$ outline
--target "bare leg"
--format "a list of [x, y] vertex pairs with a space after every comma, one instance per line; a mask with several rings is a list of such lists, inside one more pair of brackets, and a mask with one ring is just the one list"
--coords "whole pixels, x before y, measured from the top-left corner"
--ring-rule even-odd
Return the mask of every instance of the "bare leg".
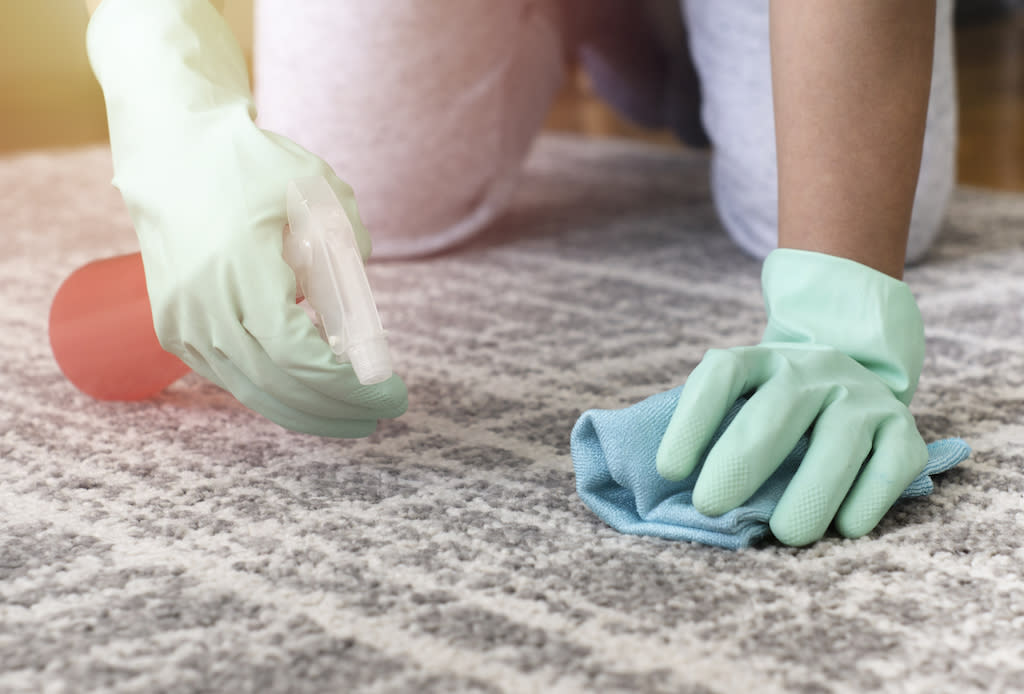
[[672, 129], [683, 142], [695, 147], [706, 147], [708, 142], [700, 120], [700, 86], [691, 58], [680, 4], [672, 0], [583, 0], [574, 15], [582, 20], [580, 56], [598, 94], [627, 118], [646, 127]]
[[385, 3], [308, 0], [297, 5], [289, 0], [260, 0], [257, 7], [256, 84], [261, 126], [286, 135], [327, 160], [355, 189], [361, 212], [373, 239], [375, 257], [407, 256], [440, 250], [479, 230], [501, 212], [513, 189], [518, 169], [563, 80], [568, 49], [561, 0], [513, 0], [498, 2], [471, 0], [389, 0]]

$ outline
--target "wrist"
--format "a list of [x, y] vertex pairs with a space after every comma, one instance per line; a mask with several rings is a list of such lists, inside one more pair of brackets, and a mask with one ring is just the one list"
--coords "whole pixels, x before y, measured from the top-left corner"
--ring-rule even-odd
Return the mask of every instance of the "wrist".
[[903, 278], [907, 245], [906, 234], [889, 233], [859, 236], [849, 235], [806, 234], [802, 235], [793, 232], [785, 233], [780, 232], [779, 239], [780, 248], [810, 252], [846, 259], [855, 262], [899, 280]]
[[180, 112], [207, 111], [222, 105], [244, 103], [250, 110], [252, 98], [247, 67], [242, 50], [226, 21], [209, 0], [148, 0], [144, 3], [133, 0], [102, 0], [89, 22], [87, 33], [87, 48], [91, 66], [104, 91], [108, 112], [141, 111], [152, 117], [159, 117], [161, 111]]
[[923, 321], [912, 292], [907, 284], [884, 273], [852, 260], [810, 251], [779, 249], [770, 254], [763, 265], [762, 282], [768, 322], [762, 341], [822, 345], [836, 348], [880, 377], [898, 399], [908, 405], [917, 386], [924, 359], [924, 338]]

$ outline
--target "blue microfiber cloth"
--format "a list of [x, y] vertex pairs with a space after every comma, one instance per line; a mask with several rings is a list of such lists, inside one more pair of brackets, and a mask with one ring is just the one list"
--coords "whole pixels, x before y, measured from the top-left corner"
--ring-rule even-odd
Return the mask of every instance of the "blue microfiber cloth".
[[[672, 482], [664, 479], [656, 471], [656, 453], [675, 408], [682, 386], [651, 397], [623, 410], [589, 410], [577, 422], [571, 435], [571, 449], [575, 468], [578, 494], [594, 513], [619, 532], [695, 542], [732, 549], [751, 546], [768, 534], [770, 516], [807, 450], [808, 440], [803, 438], [772, 477], [741, 507], [715, 518], [702, 515], [691, 505], [692, 492], [701, 467], [685, 480]], [[946, 439], [929, 444], [929, 460], [923, 472], [904, 492], [901, 498], [925, 496], [934, 491], [931, 476], [947, 471], [968, 457], [971, 449], [962, 439]], [[745, 401], [739, 400], [719, 429], [720, 435]]]

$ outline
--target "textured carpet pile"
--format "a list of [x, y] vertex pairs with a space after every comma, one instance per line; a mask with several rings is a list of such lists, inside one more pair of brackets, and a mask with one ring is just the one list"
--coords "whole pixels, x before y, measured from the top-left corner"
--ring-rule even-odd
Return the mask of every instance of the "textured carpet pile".
[[588, 511], [575, 494], [568, 433], [583, 409], [622, 407], [679, 384], [707, 349], [755, 342], [763, 326], [757, 263], [741, 255], [720, 229], [708, 196], [705, 157], [623, 144], [549, 138], [538, 145], [514, 208], [497, 228], [457, 252], [423, 261], [374, 265], [370, 273], [411, 403], [409, 413], [363, 442], [332, 441], [288, 433], [239, 406], [230, 396], [191, 375], [151, 402], [129, 404], [97, 403], [73, 390], [51, 358], [46, 333], [48, 303], [63, 277], [86, 261], [137, 249], [102, 148], [22, 155], [0, 160], [0, 218], [4, 219], [0, 316], [0, 692], [329, 692], [709, 692], [1024, 691], [1024, 196], [958, 190], [943, 239], [927, 263], [907, 273], [926, 319], [929, 353], [914, 410], [926, 439], [963, 436], [975, 450], [970, 460], [938, 479], [932, 497], [902, 502], [870, 537], [850, 542], [832, 535], [807, 550], [769, 544], [738, 552], [617, 534]]

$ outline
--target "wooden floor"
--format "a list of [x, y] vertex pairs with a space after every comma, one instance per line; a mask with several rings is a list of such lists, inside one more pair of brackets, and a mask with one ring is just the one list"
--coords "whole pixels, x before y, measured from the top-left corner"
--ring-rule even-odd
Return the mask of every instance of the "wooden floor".
[[[1001, 20], [975, 23], [957, 29], [958, 88], [960, 104], [959, 178], [962, 183], [1004, 190], [1024, 191], [1024, 11]], [[597, 136], [625, 136], [678, 146], [670, 133], [642, 129], [625, 122], [592, 95], [584, 77], [577, 75], [567, 86], [548, 119], [548, 127], [554, 130], [586, 133]]]
[[959, 178], [964, 183], [1000, 189], [1024, 191], [1024, 12], [1019, 12], [1004, 23], [964, 26], [957, 33], [960, 109]]

